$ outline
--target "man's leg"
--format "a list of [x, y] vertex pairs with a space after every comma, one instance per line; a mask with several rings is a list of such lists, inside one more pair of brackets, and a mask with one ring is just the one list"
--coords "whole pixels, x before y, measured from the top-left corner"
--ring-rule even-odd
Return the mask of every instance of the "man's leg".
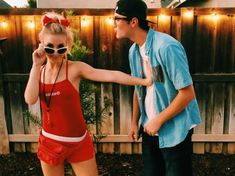
[[192, 141], [191, 143], [192, 130], [190, 130], [187, 136], [184, 141], [174, 147], [161, 149], [165, 162], [166, 172], [166, 176], [192, 176]]
[[144, 167], [144, 176], [165, 176], [165, 169], [163, 157], [159, 148], [159, 146], [158, 137], [156, 136], [153, 137], [148, 135], [147, 133], [143, 133], [142, 136], [142, 148]]

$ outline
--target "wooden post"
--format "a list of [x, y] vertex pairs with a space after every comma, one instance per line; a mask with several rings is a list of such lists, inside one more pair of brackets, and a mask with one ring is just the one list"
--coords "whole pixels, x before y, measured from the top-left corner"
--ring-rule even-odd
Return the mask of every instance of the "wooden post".
[[[231, 134], [235, 134], [235, 99], [235, 82], [232, 82], [234, 83], [228, 85], [228, 103], [228, 111], [229, 125], [228, 133]], [[229, 65], [231, 65], [231, 72], [235, 72], [235, 62], [233, 58], [234, 58], [235, 52], [235, 38], [233, 37], [232, 40], [232, 50], [230, 58], [231, 61]], [[228, 154], [235, 154], [235, 143], [229, 143], [228, 146]], [[232, 36], [233, 36], [235, 36], [235, 20], [233, 17], [232, 30]]]
[[[2, 58], [2, 52], [0, 47], [0, 140], [0, 154], [8, 154], [9, 152], [9, 144], [8, 133], [5, 118], [4, 104], [3, 91], [3, 81]], [[2, 41], [7, 40], [5, 39], [0, 39], [0, 45]]]
[[[131, 128], [131, 122], [132, 114], [131, 105], [132, 103], [130, 95], [131, 94], [130, 87], [126, 86], [120, 86], [120, 134], [127, 135], [129, 131]], [[132, 144], [131, 144], [123, 143], [125, 144], [120, 144], [120, 151], [121, 153], [130, 154], [132, 153]]]
[[[198, 103], [201, 116], [201, 122], [198, 126], [194, 128], [194, 134], [205, 134], [205, 130], [206, 126], [205, 122], [206, 118], [206, 102], [204, 97], [206, 97], [207, 91], [207, 87], [206, 83], [199, 83], [195, 84], [196, 95]], [[193, 146], [193, 152], [197, 154], [204, 154], [205, 152], [205, 143], [201, 142], [202, 143], [194, 143]]]

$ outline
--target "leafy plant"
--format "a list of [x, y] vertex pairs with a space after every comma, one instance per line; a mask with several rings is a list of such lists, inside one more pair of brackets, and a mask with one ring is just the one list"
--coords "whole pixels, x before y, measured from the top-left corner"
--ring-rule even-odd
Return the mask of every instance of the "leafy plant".
[[42, 124], [41, 119], [37, 116], [32, 114], [30, 111], [27, 110], [23, 112], [23, 116], [26, 121], [29, 121], [33, 123], [36, 127], [41, 128]]
[[28, 0], [28, 6], [26, 7], [31, 8], [37, 8], [37, 4], [36, 0]]
[[76, 61], [80, 60], [84, 60], [86, 56], [90, 53], [91, 53], [87, 47], [83, 45], [82, 46], [82, 42], [79, 38], [79, 30], [75, 29], [72, 29], [74, 36], [74, 41], [71, 51], [68, 55], [68, 58], [71, 60]]

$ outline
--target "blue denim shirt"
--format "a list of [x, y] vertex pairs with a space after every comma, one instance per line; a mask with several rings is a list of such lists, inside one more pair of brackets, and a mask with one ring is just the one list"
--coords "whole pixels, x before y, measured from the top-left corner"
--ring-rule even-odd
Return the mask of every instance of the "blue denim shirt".
[[[146, 53], [149, 57], [153, 72], [152, 77], [156, 95], [155, 107], [157, 114], [158, 114], [168, 107], [173, 100], [176, 97], [178, 90], [193, 84], [191, 76], [189, 72], [189, 68], [186, 54], [183, 47], [177, 40], [170, 36], [166, 34], [149, 29], [147, 37], [145, 44], [145, 49]], [[196, 99], [193, 99], [187, 106], [184, 110], [168, 121], [162, 125], [158, 132], [159, 138], [159, 147], [161, 148], [172, 147], [178, 144], [184, 140], [187, 134], [189, 129], [194, 125], [199, 124], [201, 120], [198, 105]], [[139, 47], [135, 42], [129, 50], [129, 59], [132, 75], [138, 77], [142, 77], [142, 73], [141, 58], [140, 54]], [[145, 112], [144, 99], [145, 98], [144, 89], [142, 86], [134, 86], [138, 97], [140, 110], [141, 114], [142, 123], [143, 127], [147, 120], [147, 117]]]

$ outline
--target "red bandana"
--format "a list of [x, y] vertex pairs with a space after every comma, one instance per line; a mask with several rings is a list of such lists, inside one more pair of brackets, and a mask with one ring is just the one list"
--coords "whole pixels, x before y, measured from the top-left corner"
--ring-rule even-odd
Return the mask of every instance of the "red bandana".
[[70, 23], [69, 22], [67, 19], [64, 19], [60, 20], [62, 19], [58, 20], [57, 18], [57, 20], [47, 17], [49, 16], [44, 16], [43, 21], [43, 26], [45, 26], [50, 23], [58, 23], [66, 27], [68, 27]]

